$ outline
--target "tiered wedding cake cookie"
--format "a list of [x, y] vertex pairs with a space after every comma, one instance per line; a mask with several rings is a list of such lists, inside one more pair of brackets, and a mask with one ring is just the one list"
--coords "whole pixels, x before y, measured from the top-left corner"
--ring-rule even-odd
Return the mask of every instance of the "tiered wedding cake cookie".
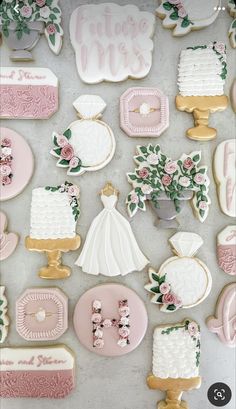
[[154, 332], [153, 347], [153, 365], [152, 374], [147, 378], [148, 386], [152, 389], [158, 389], [163, 391], [167, 391], [166, 400], [158, 405], [158, 409], [165, 407], [166, 409], [187, 407], [186, 403], [181, 400], [183, 391], [199, 388], [201, 384], [201, 379], [199, 375], [200, 347], [200, 328], [197, 323], [186, 318], [182, 323], [163, 325], [156, 328]]
[[195, 123], [195, 127], [187, 131], [187, 135], [190, 139], [207, 141], [215, 138], [216, 134], [216, 130], [208, 127], [209, 113], [224, 110], [227, 106], [228, 100], [224, 93], [224, 86], [227, 72], [226, 57], [226, 49], [225, 44], [218, 42], [213, 42], [208, 45], [189, 47], [185, 50], [181, 50], [178, 78], [179, 94], [176, 98], [176, 106], [180, 111], [193, 112]]
[[43, 278], [55, 279], [68, 277], [70, 274], [70, 269], [60, 265], [60, 251], [66, 252], [77, 249], [80, 245], [80, 238], [76, 233], [76, 223], [80, 213], [79, 198], [79, 188], [71, 183], [67, 182], [61, 185], [53, 187], [49, 186], [37, 188], [33, 190], [31, 208], [31, 219], [30, 236], [26, 238], [26, 246], [29, 250], [46, 251], [48, 256], [48, 262], [49, 266], [40, 270], [39, 275]]

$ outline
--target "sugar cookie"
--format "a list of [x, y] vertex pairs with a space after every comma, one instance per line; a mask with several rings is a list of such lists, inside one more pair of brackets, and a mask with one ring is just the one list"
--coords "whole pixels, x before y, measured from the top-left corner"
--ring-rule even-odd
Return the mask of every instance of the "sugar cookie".
[[230, 275], [236, 275], [236, 225], [229, 225], [222, 230], [217, 236], [217, 255], [219, 267], [226, 273]]
[[8, 309], [8, 303], [7, 299], [5, 295], [5, 286], [0, 286], [0, 343], [3, 343], [7, 337], [8, 334], [9, 320], [7, 313]]
[[15, 250], [17, 246], [19, 239], [19, 238], [17, 234], [12, 232], [8, 233], [7, 230], [7, 219], [6, 215], [2, 212], [0, 212], [0, 261], [1, 261], [9, 257]]

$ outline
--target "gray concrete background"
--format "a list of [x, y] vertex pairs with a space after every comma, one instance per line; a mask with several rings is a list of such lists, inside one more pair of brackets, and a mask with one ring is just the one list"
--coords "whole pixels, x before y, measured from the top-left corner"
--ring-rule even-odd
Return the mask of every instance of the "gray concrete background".
[[[46, 39], [42, 38], [33, 51], [35, 61], [28, 66], [48, 67], [58, 76], [60, 84], [60, 110], [48, 121], [3, 120], [2, 125], [13, 129], [22, 134], [32, 147], [35, 157], [35, 173], [29, 185], [19, 196], [1, 204], [2, 209], [9, 215], [9, 228], [19, 233], [21, 239], [16, 251], [11, 257], [2, 263], [1, 281], [7, 288], [7, 293], [11, 323], [9, 334], [4, 346], [36, 345], [20, 338], [15, 329], [15, 300], [26, 288], [34, 286], [58, 286], [64, 290], [69, 298], [69, 310], [70, 324], [69, 329], [57, 342], [66, 344], [73, 349], [76, 354], [77, 386], [74, 392], [63, 401], [22, 399], [2, 400], [0, 409], [40, 409], [43, 404], [44, 409], [62, 408], [67, 409], [155, 409], [157, 401], [164, 397], [164, 393], [149, 390], [146, 385], [146, 376], [151, 371], [152, 349], [152, 333], [157, 324], [176, 322], [188, 316], [198, 321], [202, 331], [202, 350], [200, 371], [202, 376], [202, 389], [183, 394], [191, 409], [210, 409], [214, 407], [207, 401], [207, 391], [210, 385], [216, 382], [226, 382], [232, 389], [234, 385], [234, 372], [235, 350], [228, 348], [221, 343], [216, 335], [209, 332], [206, 327], [205, 320], [207, 316], [214, 313], [217, 297], [224, 285], [234, 280], [218, 268], [215, 248], [216, 234], [233, 220], [220, 212], [211, 168], [213, 152], [218, 143], [235, 135], [236, 118], [230, 106], [224, 112], [211, 115], [211, 125], [217, 127], [218, 135], [215, 141], [203, 143], [188, 140], [185, 136], [185, 130], [192, 125], [192, 116], [175, 110], [174, 98], [177, 93], [176, 81], [178, 57], [181, 49], [193, 45], [206, 44], [213, 39], [226, 42], [228, 50], [228, 75], [225, 89], [227, 96], [235, 74], [235, 59], [236, 51], [230, 47], [227, 36], [229, 26], [232, 20], [226, 11], [221, 13], [216, 22], [209, 27], [197, 32], [193, 32], [182, 38], [173, 38], [170, 30], [164, 29], [157, 18], [154, 39], [153, 65], [149, 75], [143, 80], [129, 80], [119, 83], [104, 83], [89, 86], [80, 82], [75, 63], [75, 56], [69, 38], [69, 19], [73, 9], [87, 1], [60, 1], [63, 12], [64, 42], [61, 54], [57, 57], [49, 50]], [[126, 218], [125, 199], [131, 188], [126, 179], [126, 172], [134, 169], [133, 156], [136, 145], [149, 142], [160, 143], [162, 150], [173, 159], [178, 158], [182, 153], [202, 149], [202, 163], [208, 165], [211, 180], [210, 193], [212, 204], [208, 218], [204, 224], [195, 219], [189, 205], [179, 219], [182, 231], [197, 231], [204, 240], [204, 245], [197, 254], [209, 267], [213, 278], [213, 288], [208, 298], [199, 306], [187, 311], [181, 310], [173, 314], [168, 315], [159, 311], [158, 307], [150, 303], [148, 293], [143, 289], [148, 280], [147, 271], [109, 280], [104, 277], [95, 277], [84, 274], [74, 263], [78, 255], [78, 251], [65, 254], [64, 261], [74, 269], [71, 277], [64, 281], [49, 282], [38, 278], [36, 272], [45, 261], [44, 255], [28, 252], [24, 246], [24, 238], [29, 232], [29, 219], [31, 192], [34, 187], [58, 184], [66, 179], [78, 183], [81, 189], [81, 215], [78, 225], [78, 231], [84, 241], [91, 222], [102, 208], [98, 193], [108, 179], [121, 191], [118, 209]], [[82, 347], [77, 339], [73, 329], [72, 316], [75, 304], [82, 293], [95, 285], [109, 281], [125, 284], [136, 291], [145, 302], [149, 317], [149, 327], [144, 341], [134, 352], [119, 358], [104, 358], [91, 353]], [[103, 118], [113, 128], [117, 144], [115, 156], [108, 166], [100, 171], [73, 178], [67, 178], [64, 170], [56, 167], [56, 160], [49, 154], [52, 130], [62, 131], [77, 117], [72, 103], [82, 93], [94, 93], [102, 96], [108, 105]], [[122, 132], [119, 126], [119, 97], [130, 86], [157, 86], [168, 95], [170, 106], [170, 128], [157, 139], [131, 139]], [[173, 231], [159, 230], [153, 226], [154, 216], [149, 209], [146, 213], [139, 212], [131, 221], [132, 227], [140, 246], [151, 261], [151, 265], [157, 268], [172, 254], [167, 242]], [[154, 12], [157, 5], [157, 0], [136, 1], [129, 0], [143, 10]], [[1, 64], [5, 66], [16, 65], [9, 60], [9, 49], [3, 44]], [[235, 405], [232, 398], [226, 409], [233, 409]], [[126, 5], [126, 0], [118, 0], [117, 4]]]

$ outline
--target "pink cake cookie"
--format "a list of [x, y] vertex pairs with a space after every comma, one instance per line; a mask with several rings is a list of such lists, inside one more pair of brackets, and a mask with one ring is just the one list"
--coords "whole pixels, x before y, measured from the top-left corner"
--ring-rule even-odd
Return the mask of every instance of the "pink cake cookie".
[[58, 339], [68, 328], [68, 298], [62, 291], [57, 288], [32, 288], [26, 290], [18, 299], [16, 302], [16, 329], [20, 336], [26, 340], [35, 341], [46, 341]]
[[94, 287], [84, 293], [79, 300], [75, 308], [73, 321], [76, 334], [82, 345], [92, 352], [105, 356], [118, 356], [126, 354], [138, 347], [146, 333], [148, 320], [146, 309], [144, 303], [134, 291], [122, 285], [116, 284], [106, 284]]
[[7, 219], [6, 215], [2, 212], [0, 212], [0, 261], [1, 261], [9, 257], [15, 250], [18, 243], [19, 238], [17, 234], [12, 232], [8, 233], [7, 230]]
[[128, 136], [139, 137], [156, 137], [161, 135], [169, 126], [169, 104], [168, 99], [159, 89], [146, 87], [145, 88], [139, 87], [133, 87], [135, 88], [130, 88], [121, 95], [120, 100], [120, 125], [123, 130]]
[[0, 169], [0, 200], [2, 201], [10, 199], [21, 193], [28, 183], [33, 173], [34, 164], [34, 160], [32, 152], [28, 144], [22, 136], [16, 132], [8, 128], [1, 127], [0, 130], [0, 144], [1, 148]]
[[0, 397], [5, 398], [18, 398], [22, 397], [29, 398], [64, 398], [74, 389], [75, 385], [74, 354], [69, 348], [61, 344], [61, 345], [38, 347], [14, 347], [1, 349], [0, 364]]

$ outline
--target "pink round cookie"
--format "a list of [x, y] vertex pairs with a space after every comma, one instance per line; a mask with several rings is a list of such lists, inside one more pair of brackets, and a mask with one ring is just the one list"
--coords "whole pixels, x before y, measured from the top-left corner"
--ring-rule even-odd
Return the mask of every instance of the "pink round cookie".
[[94, 287], [84, 293], [80, 298], [75, 308], [73, 320], [75, 331], [80, 342], [89, 350], [103, 356], [119, 356], [130, 352], [136, 348], [140, 344], [146, 333], [148, 321], [147, 312], [144, 303], [134, 291], [122, 285], [116, 284], [107, 284]]
[[[1, 127], [0, 130], [1, 158], [0, 173], [0, 200], [3, 201], [10, 199], [21, 193], [28, 183], [33, 173], [34, 165], [34, 160], [32, 152], [28, 144], [22, 136], [16, 132], [8, 128]], [[11, 145], [8, 148], [7, 145]], [[9, 150], [9, 156], [7, 150]]]

